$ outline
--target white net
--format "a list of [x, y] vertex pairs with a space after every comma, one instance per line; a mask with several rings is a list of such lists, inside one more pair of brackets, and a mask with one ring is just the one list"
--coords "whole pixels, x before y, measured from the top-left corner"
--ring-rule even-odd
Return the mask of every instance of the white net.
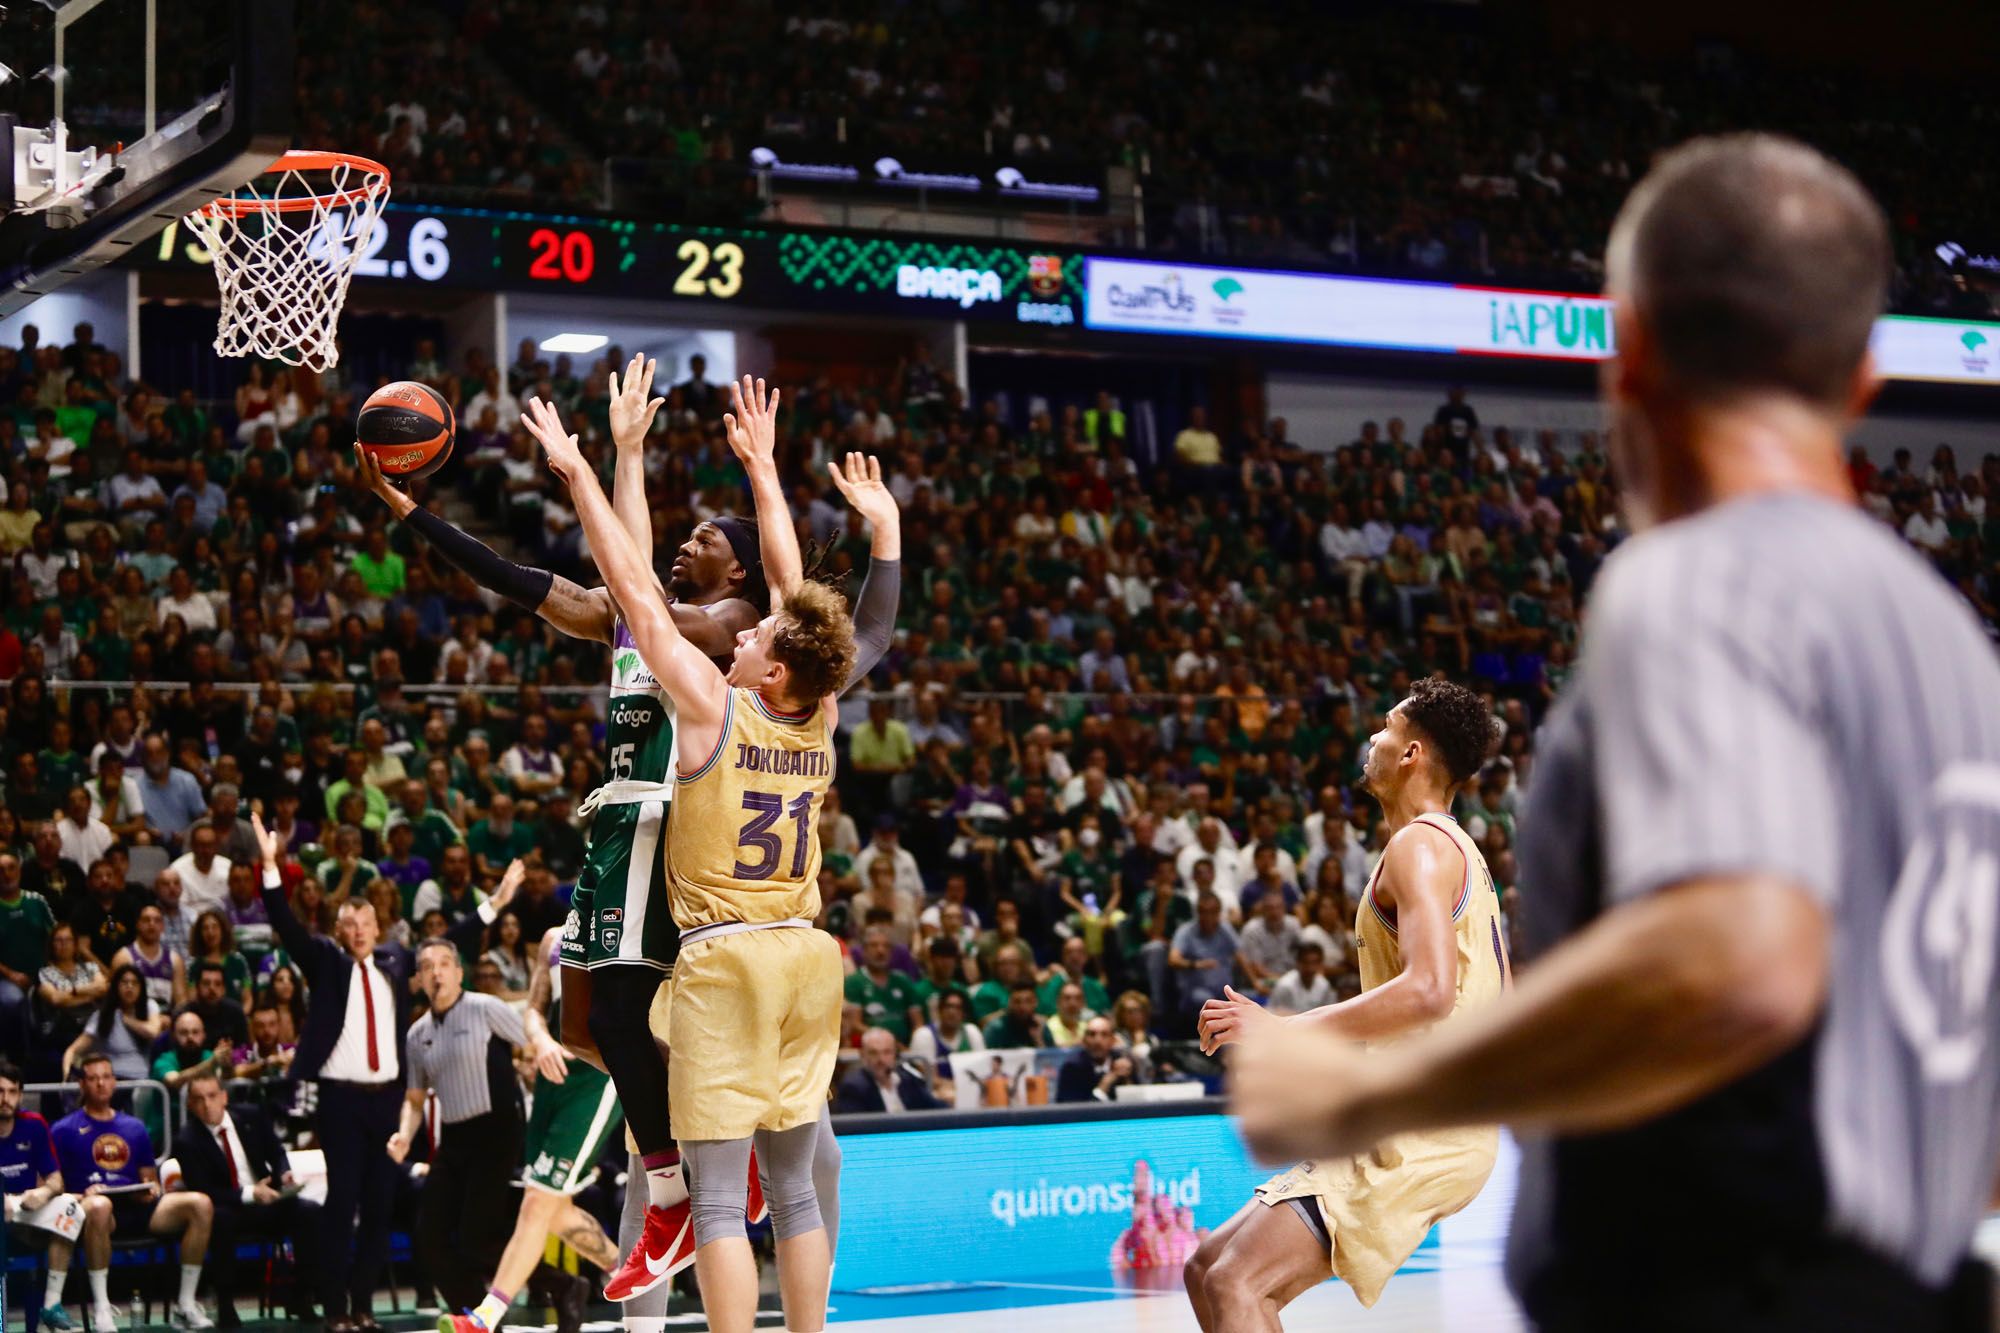
[[320, 153], [289, 153], [251, 183], [186, 218], [211, 256], [222, 301], [214, 349], [223, 356], [257, 356], [319, 371], [338, 364], [337, 324], [355, 268], [366, 251], [390, 192], [387, 169], [363, 159]]

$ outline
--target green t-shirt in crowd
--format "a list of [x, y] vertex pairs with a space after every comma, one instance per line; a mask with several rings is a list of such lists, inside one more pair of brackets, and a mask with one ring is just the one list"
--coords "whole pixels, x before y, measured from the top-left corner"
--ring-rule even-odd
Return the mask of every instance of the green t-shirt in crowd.
[[26, 973], [31, 983], [47, 960], [48, 941], [56, 924], [53, 912], [45, 898], [38, 893], [24, 890], [12, 901], [0, 898], [0, 963], [15, 971]]
[[474, 823], [465, 838], [467, 848], [475, 857], [483, 855], [489, 864], [503, 869], [513, 859], [525, 856], [535, 848], [537, 842], [532, 826], [517, 818], [505, 837], [492, 828], [490, 821], [481, 820]]
[[922, 998], [913, 979], [899, 972], [890, 971], [885, 984], [877, 984], [865, 970], [858, 970], [846, 979], [844, 990], [845, 1000], [861, 1006], [865, 1026], [882, 1028], [895, 1035], [900, 1044], [907, 1044], [912, 1034], [908, 1014], [910, 1007], [921, 1008]]
[[[1086, 974], [1081, 982], [1084, 994], [1086, 1008], [1095, 1014], [1108, 1014], [1110, 1010], [1109, 996], [1102, 983]], [[1067, 981], [1060, 972], [1054, 972], [1041, 986], [1038, 993], [1038, 1008], [1043, 1015], [1056, 1013], [1058, 994]]]

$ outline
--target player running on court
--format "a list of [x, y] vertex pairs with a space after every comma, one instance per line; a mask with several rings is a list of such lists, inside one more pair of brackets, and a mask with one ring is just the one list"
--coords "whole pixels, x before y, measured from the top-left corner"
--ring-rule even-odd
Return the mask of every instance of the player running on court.
[[[1418, 1031], [1452, 1022], [1497, 1000], [1510, 983], [1496, 894], [1479, 848], [1448, 814], [1454, 793], [1480, 769], [1494, 740], [1494, 720], [1476, 695], [1460, 686], [1433, 677], [1419, 681], [1369, 741], [1362, 782], [1383, 806], [1391, 837], [1360, 902], [1355, 928], [1364, 991], [1359, 996], [1285, 1020], [1232, 991], [1204, 1005], [1199, 1027], [1206, 1052], [1236, 1041], [1257, 1025], [1296, 1021], [1378, 1049]], [[1183, 1271], [1186, 1289], [1203, 1333], [1277, 1328], [1280, 1309], [1334, 1273], [1351, 1285], [1363, 1306], [1373, 1306], [1383, 1287], [1436, 1222], [1459, 1211], [1476, 1197], [1494, 1165], [1499, 1131], [1489, 1127], [1399, 1136], [1355, 1157], [1301, 1163], [1257, 1189], [1255, 1199], [1202, 1243]]]
[[669, 1044], [679, 1053], [669, 1094], [689, 1166], [697, 1273], [710, 1326], [722, 1333], [744, 1333], [755, 1325], [758, 1275], [743, 1224], [745, 1174], [753, 1137], [768, 1171], [787, 1328], [804, 1332], [824, 1324], [830, 1256], [812, 1182], [812, 1151], [836, 1054], [842, 973], [838, 943], [811, 926], [819, 909], [817, 807], [834, 776], [837, 700], [855, 657], [854, 626], [837, 592], [806, 580], [773, 458], [777, 395], [747, 381], [732, 389], [729, 441], [749, 472], [772, 589], [772, 614], [741, 636], [727, 676], [680, 635], [641, 558], [555, 410], [536, 399], [524, 418], [565, 483], [644, 660], [675, 703], [682, 742], [668, 842], [669, 886], [683, 945], [672, 991]]

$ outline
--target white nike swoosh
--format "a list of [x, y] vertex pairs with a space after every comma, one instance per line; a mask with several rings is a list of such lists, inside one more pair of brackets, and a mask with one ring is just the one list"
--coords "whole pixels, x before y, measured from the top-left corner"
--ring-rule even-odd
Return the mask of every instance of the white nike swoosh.
[[657, 1277], [666, 1272], [671, 1262], [671, 1254], [661, 1255], [657, 1263], [651, 1255], [647, 1255], [644, 1260], [645, 1266], [650, 1274]]

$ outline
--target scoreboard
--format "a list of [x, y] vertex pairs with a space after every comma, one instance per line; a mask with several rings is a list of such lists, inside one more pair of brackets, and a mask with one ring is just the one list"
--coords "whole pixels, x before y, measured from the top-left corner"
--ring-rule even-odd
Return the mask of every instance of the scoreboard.
[[[516, 214], [390, 205], [362, 244], [355, 280], [396, 285], [560, 292], [854, 314], [943, 317], [1060, 327], [1081, 324], [1082, 254], [1072, 249], [953, 239], [691, 226], [594, 217]], [[208, 266], [209, 258], [190, 229], [177, 222], [135, 249], [134, 262], [145, 268], [189, 270]], [[346, 219], [334, 215], [322, 233], [308, 241], [307, 253], [328, 263], [344, 257], [330, 250]]]

